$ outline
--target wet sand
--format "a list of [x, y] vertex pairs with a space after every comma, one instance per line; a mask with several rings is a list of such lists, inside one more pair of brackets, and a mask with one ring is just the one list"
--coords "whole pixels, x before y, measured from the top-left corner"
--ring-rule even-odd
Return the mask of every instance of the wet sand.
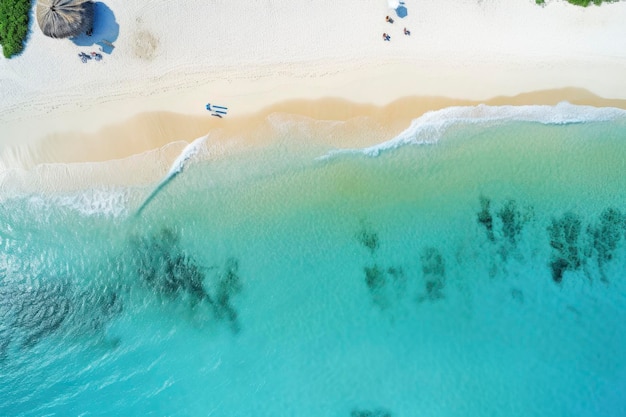
[[195, 139], [204, 136], [208, 136], [206, 159], [222, 157], [233, 153], [271, 145], [275, 140], [296, 141], [294, 137], [286, 138], [277, 133], [289, 120], [297, 121], [301, 127], [318, 131], [326, 129], [333, 134], [307, 135], [324, 141], [321, 146], [339, 149], [371, 146], [390, 139], [408, 127], [411, 121], [427, 112], [453, 106], [473, 106], [483, 103], [489, 105], [553, 105], [565, 101], [575, 104], [626, 109], [626, 100], [606, 99], [577, 88], [566, 88], [528, 93], [510, 97], [495, 97], [487, 101], [458, 100], [440, 97], [405, 97], [382, 107], [356, 103], [336, 98], [313, 100], [291, 100], [267, 107], [258, 112], [245, 116], [218, 118], [210, 116], [185, 115], [167, 112], [152, 112], [135, 115], [127, 120], [90, 132], [59, 132], [48, 135], [36, 144], [13, 148], [10, 155], [6, 150], [3, 157], [4, 171], [0, 176], [3, 189], [7, 194], [26, 190], [50, 192], [66, 191], [94, 187], [149, 185], [159, 181], [186, 145]]

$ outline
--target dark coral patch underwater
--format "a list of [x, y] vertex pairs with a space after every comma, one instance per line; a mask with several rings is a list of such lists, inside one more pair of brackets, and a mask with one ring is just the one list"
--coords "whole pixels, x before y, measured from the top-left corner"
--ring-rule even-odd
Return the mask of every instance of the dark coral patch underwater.
[[30, 284], [12, 282], [6, 275], [1, 281], [0, 290], [0, 357], [6, 357], [12, 348], [21, 349], [31, 348], [47, 337], [69, 335], [102, 335], [106, 325], [121, 312], [123, 307], [117, 289], [81, 289], [69, 280], [50, 277], [44, 281], [32, 280]]
[[371, 410], [367, 409], [355, 409], [350, 412], [350, 417], [392, 417], [391, 412], [381, 408]]
[[231, 299], [242, 291], [242, 281], [238, 274], [239, 264], [237, 260], [233, 258], [227, 260], [223, 268], [213, 266], [208, 268], [200, 266], [197, 261], [182, 248], [179, 235], [175, 231], [165, 228], [155, 235], [133, 240], [133, 256], [138, 283], [143, 285], [156, 295], [165, 299], [186, 304], [193, 309], [203, 302], [209, 304], [217, 321], [226, 321], [236, 333], [240, 328], [237, 312]]
[[[529, 206], [521, 206], [515, 199], [507, 199], [499, 204], [484, 196], [479, 196], [479, 209], [475, 214], [475, 218], [486, 239], [481, 247], [481, 238], [474, 240], [478, 246], [470, 251], [475, 251], [475, 256], [486, 253], [490, 266], [486, 271], [479, 269], [472, 273], [480, 274], [487, 272], [492, 279], [502, 270], [505, 280], [511, 269], [518, 270], [525, 265], [533, 270], [543, 269], [556, 285], [562, 283], [568, 273], [585, 276], [592, 282], [595, 278], [608, 284], [615, 273], [615, 268], [620, 266], [614, 259], [621, 259], [626, 240], [626, 214], [614, 207], [609, 207], [601, 211], [597, 218], [585, 221], [579, 214], [569, 211], [551, 218], [547, 224], [542, 225], [534, 209]], [[418, 270], [411, 266], [415, 262], [408, 259], [388, 268], [383, 267], [378, 253], [381, 243], [380, 235], [370, 226], [362, 227], [356, 236], [359, 243], [370, 252], [372, 262], [363, 267], [364, 281], [374, 305], [382, 309], [386, 309], [400, 302], [406, 293], [417, 291], [417, 301], [434, 301], [444, 299], [449, 279], [446, 256], [452, 271], [461, 271], [465, 277], [464, 263], [458, 256], [454, 257], [436, 246], [426, 245], [418, 257]], [[521, 304], [525, 301], [521, 290], [514, 288], [509, 295]], [[416, 242], [416, 246], [420, 246], [427, 242]]]

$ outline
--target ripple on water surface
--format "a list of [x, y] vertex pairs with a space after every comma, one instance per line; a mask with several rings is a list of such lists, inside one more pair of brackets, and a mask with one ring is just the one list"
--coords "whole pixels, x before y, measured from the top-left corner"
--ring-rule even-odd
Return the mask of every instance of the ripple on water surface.
[[625, 415], [626, 359], [621, 323], [626, 319], [626, 123], [619, 117], [562, 123], [507, 116], [493, 119], [498, 109], [477, 109], [482, 118], [488, 112], [490, 123], [458, 123], [442, 132], [436, 144], [388, 147], [375, 158], [358, 152], [317, 160], [312, 149], [297, 151], [284, 145], [213, 161], [191, 160], [135, 217], [134, 213], [153, 190], [147, 187], [88, 191], [83, 195], [5, 197], [0, 208], [0, 390], [2, 415], [91, 415], [128, 414], [241, 416], [260, 415], [379, 417], [450, 414], [462, 409], [466, 415]]

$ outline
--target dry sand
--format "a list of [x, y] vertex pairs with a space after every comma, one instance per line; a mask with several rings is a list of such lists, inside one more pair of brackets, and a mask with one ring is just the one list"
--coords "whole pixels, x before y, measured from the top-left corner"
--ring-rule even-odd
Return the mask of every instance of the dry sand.
[[[44, 173], [53, 168], [46, 164], [74, 164], [125, 159], [174, 143], [159, 155], [159, 168], [145, 168], [146, 175], [130, 176], [127, 181], [143, 181], [163, 171], [181, 144], [211, 132], [211, 140], [224, 148], [261, 145], [271, 124], [271, 115], [283, 113], [314, 119], [342, 121], [344, 141], [328, 144], [337, 147], [365, 146], [390, 138], [426, 111], [454, 105], [497, 104], [554, 104], [566, 100], [573, 103], [626, 108], [626, 1], [583, 9], [555, 0], [540, 8], [531, 0], [457, 0], [449, 3], [438, 0], [406, 0], [409, 16], [390, 25], [383, 18], [394, 13], [385, 0], [296, 2], [291, 0], [208, 2], [201, 0], [188, 0], [183, 8], [165, 0], [110, 0], [105, 1], [120, 28], [114, 51], [100, 62], [80, 63], [75, 53], [96, 48], [78, 46], [70, 41], [45, 38], [35, 25], [25, 52], [12, 60], [0, 60], [0, 172], [8, 179], [11, 170], [29, 169]], [[222, 120], [209, 116], [203, 105], [208, 101], [229, 106], [229, 115]], [[392, 35], [392, 42], [381, 41], [383, 31]], [[411, 30], [411, 36], [402, 35], [404, 25]], [[115, 181], [124, 182], [122, 173]]]

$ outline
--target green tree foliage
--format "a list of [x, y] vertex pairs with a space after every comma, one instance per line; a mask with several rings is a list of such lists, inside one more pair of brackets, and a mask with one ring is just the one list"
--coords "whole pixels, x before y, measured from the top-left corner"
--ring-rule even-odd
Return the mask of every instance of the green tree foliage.
[[[566, 0], [571, 4], [577, 5], [581, 6], [586, 7], [593, 3], [594, 4], [599, 6], [603, 3], [612, 3], [620, 0]], [[545, 0], [535, 0], [536, 4], [540, 5], [544, 5], [545, 4]]]
[[609, 3], [617, 1], [618, 0], [567, 0], [568, 2], [572, 4], [581, 6], [586, 7], [592, 3], [596, 5], [600, 5], [603, 3]]
[[5, 57], [9, 58], [19, 53], [23, 50], [25, 41], [28, 33], [31, 5], [31, 0], [0, 0], [0, 42]]

